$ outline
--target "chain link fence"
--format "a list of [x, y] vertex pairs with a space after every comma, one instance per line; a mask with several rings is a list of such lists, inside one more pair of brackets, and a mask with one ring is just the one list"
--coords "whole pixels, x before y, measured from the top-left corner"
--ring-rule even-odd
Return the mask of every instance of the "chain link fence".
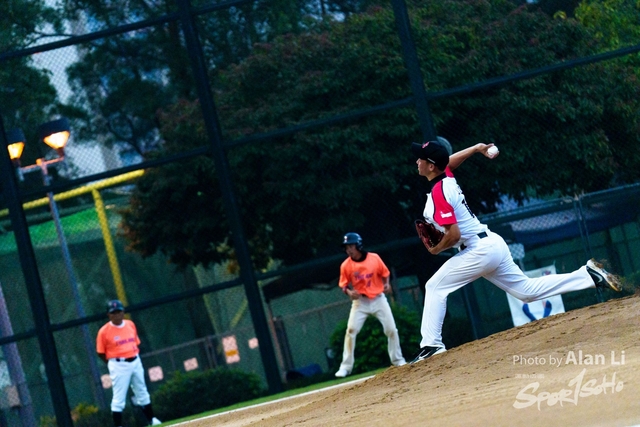
[[[108, 411], [111, 393], [107, 369], [94, 353], [97, 330], [106, 322], [106, 301], [122, 299], [138, 328], [147, 383], [152, 394], [178, 372], [232, 367], [258, 374], [274, 392], [273, 370], [282, 383], [290, 372], [314, 366], [326, 374], [334, 368], [328, 344], [339, 322], [348, 318], [349, 302], [337, 288], [343, 233], [359, 231], [368, 249], [379, 253], [392, 271], [395, 303], [421, 314], [425, 282], [451, 253], [430, 257], [414, 234], [413, 220], [421, 215], [428, 183], [417, 176], [407, 145], [429, 133], [426, 116], [456, 151], [480, 142], [496, 144], [502, 150], [498, 159], [470, 158], [455, 174], [479, 219], [508, 240], [516, 260], [525, 271], [553, 265], [558, 273], [574, 271], [592, 257], [606, 259], [609, 268], [628, 279], [625, 295], [631, 294], [640, 266], [640, 201], [636, 91], [633, 85], [637, 46], [602, 47], [575, 21], [560, 22], [523, 7], [476, 11], [467, 3], [407, 4], [412, 38], [403, 29], [402, 1], [350, 8], [340, 2], [167, 1], [89, 2], [63, 0], [45, 27], [49, 38], [16, 34], [0, 53], [0, 112], [9, 144], [20, 127], [25, 141], [23, 155], [3, 180], [0, 217], [0, 426], [47, 426], [66, 403], [71, 411], [83, 403]], [[463, 341], [479, 338], [514, 326], [505, 293], [480, 279], [449, 297], [447, 321]], [[39, 125], [62, 115], [70, 121], [70, 136], [63, 158], [40, 142]], [[565, 311], [596, 303], [616, 296], [589, 290], [563, 295]], [[46, 334], [52, 335], [66, 401], [61, 403], [46, 345]], [[30, 264], [15, 207], [22, 205], [34, 264]], [[46, 312], [36, 309], [33, 288], [41, 288]], [[16, 172], [18, 193], [12, 196], [9, 175]], [[412, 70], [410, 49], [413, 45], [418, 62]], [[488, 29], [510, 37], [492, 39]], [[416, 74], [424, 87], [416, 88]]]

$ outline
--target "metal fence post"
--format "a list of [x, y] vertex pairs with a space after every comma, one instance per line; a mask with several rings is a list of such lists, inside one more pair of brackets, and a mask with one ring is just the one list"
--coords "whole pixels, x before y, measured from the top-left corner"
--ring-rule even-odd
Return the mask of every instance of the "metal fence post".
[[[427, 94], [424, 84], [424, 79], [420, 67], [415, 46], [411, 32], [411, 28], [406, 4], [404, 0], [392, 0], [392, 4], [397, 27], [403, 51], [403, 56], [415, 102], [416, 109], [420, 126], [422, 132], [423, 140], [427, 141], [436, 139], [437, 135], [428, 103]], [[475, 338], [479, 338], [484, 336], [482, 325], [474, 289], [470, 285], [461, 289], [464, 296], [465, 307], [469, 316]]]
[[[18, 393], [19, 403], [18, 412], [22, 423], [22, 427], [38, 427], [34, 413], [34, 407], [24, 372], [20, 355], [16, 343], [12, 343], [1, 347], [5, 359], [11, 380]], [[3, 292], [1, 282], [0, 284], [0, 336], [4, 337], [13, 336], [13, 331], [11, 322]]]
[[187, 50], [193, 70], [197, 91], [203, 114], [207, 134], [210, 142], [217, 175], [220, 183], [225, 211], [230, 225], [234, 248], [240, 268], [240, 276], [244, 286], [252, 320], [259, 343], [260, 352], [270, 392], [275, 393], [282, 391], [282, 379], [280, 374], [273, 344], [266, 318], [259, 287], [255, 275], [238, 208], [230, 175], [228, 160], [222, 144], [221, 131], [208, 77], [202, 49], [193, 17], [189, 0], [178, 0], [177, 2]]
[[25, 281], [37, 336], [44, 365], [58, 427], [73, 427], [68, 400], [54, 338], [50, 326], [49, 314], [34, 252], [25, 215], [20, 198], [13, 166], [7, 148], [7, 141], [3, 121], [0, 114], [0, 180], [7, 205], [16, 242], [21, 266]]
[[392, 4], [397, 28], [403, 51], [403, 56], [415, 102], [416, 109], [423, 138], [426, 141], [435, 140], [437, 135], [427, 100], [427, 93], [424, 85], [424, 81], [417, 55], [415, 45], [412, 37], [410, 23], [405, 1], [403, 0], [392, 0]]

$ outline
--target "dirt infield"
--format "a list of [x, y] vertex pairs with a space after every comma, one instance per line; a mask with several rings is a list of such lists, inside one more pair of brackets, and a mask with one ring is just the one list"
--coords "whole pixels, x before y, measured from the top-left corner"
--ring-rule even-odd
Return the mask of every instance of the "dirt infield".
[[391, 368], [361, 383], [188, 423], [188, 427], [215, 426], [235, 427], [248, 426], [272, 427], [293, 426], [510, 426], [640, 426], [640, 297], [630, 297], [611, 301], [547, 318], [464, 345], [417, 364]]

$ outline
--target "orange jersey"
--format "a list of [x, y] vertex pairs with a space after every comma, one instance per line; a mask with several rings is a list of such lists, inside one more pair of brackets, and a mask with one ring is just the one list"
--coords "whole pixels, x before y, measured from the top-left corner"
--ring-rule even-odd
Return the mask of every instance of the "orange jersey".
[[107, 359], [118, 358], [128, 358], [138, 355], [139, 351], [138, 346], [140, 342], [135, 324], [131, 321], [125, 319], [120, 326], [116, 326], [109, 322], [100, 329], [97, 336], [97, 352], [105, 354]]
[[367, 252], [365, 260], [356, 262], [350, 257], [345, 260], [341, 265], [339, 286], [344, 289], [350, 282], [355, 291], [370, 298], [374, 298], [383, 292], [384, 288], [383, 278], [389, 277], [390, 272], [380, 257], [376, 253]]

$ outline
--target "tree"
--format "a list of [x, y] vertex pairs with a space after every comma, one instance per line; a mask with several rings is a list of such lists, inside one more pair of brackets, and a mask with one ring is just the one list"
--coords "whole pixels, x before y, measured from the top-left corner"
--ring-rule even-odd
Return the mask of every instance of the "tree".
[[[47, 71], [37, 68], [30, 57], [21, 57], [3, 61], [0, 67], [0, 112], [6, 130], [21, 128], [28, 142], [38, 142], [37, 130], [39, 125], [47, 121], [58, 112], [57, 93], [50, 80], [51, 76]], [[46, 5], [44, 0], [16, 0], [8, 2], [0, 2], [0, 52], [16, 51], [42, 41], [61, 28], [61, 20], [54, 10]], [[25, 145], [22, 158], [25, 163], [30, 164], [43, 155], [42, 148], [37, 143], [30, 143]], [[35, 177], [37, 185], [41, 185], [41, 177]]]
[[[592, 30], [597, 38], [606, 46], [612, 49], [617, 49], [637, 44], [640, 37], [640, 24], [637, 17], [640, 10], [640, 6], [637, 2], [626, 0], [613, 0], [601, 1], [583, 0], [575, 11], [576, 17], [584, 26]], [[637, 62], [637, 55], [633, 55], [628, 58]]]
[[[359, 231], [373, 244], [413, 234], [412, 219], [421, 216], [424, 196], [407, 144], [420, 136], [413, 109], [406, 108], [231, 149], [228, 153], [244, 223], [259, 268], [271, 256], [290, 264], [337, 251], [336, 237], [347, 231]], [[633, 70], [619, 62], [559, 72], [464, 96], [440, 99], [430, 104], [439, 134], [449, 138], [456, 150], [479, 142], [493, 142], [501, 147], [500, 161], [487, 166], [481, 159], [471, 159], [456, 173], [475, 212], [492, 212], [505, 195], [517, 200], [603, 189], [615, 182], [630, 182], [638, 178], [640, 157], [632, 148], [637, 142], [638, 87]], [[225, 140], [231, 140], [411, 96], [391, 9], [376, 7], [333, 24], [325, 31], [283, 36], [256, 46], [247, 59], [216, 74], [214, 88]], [[597, 53], [603, 47], [578, 21], [554, 19], [539, 11], [503, 1], [443, 1], [412, 5], [410, 15], [425, 82], [430, 92], [441, 90]], [[148, 255], [161, 250], [179, 264], [208, 263], [234, 255], [221, 249], [229, 234], [223, 215], [212, 161], [199, 158], [180, 169], [185, 186], [176, 181], [170, 168], [158, 168], [139, 184], [121, 224], [134, 249]], [[206, 143], [197, 103], [183, 101], [166, 110], [162, 132], [168, 152]], [[195, 249], [181, 244], [185, 232], [209, 243]], [[179, 233], [163, 232], [177, 211], [183, 212]], [[161, 193], [170, 188], [177, 194], [175, 204]], [[201, 202], [207, 209], [195, 209]]]
[[[156, 111], [174, 101], [179, 97], [192, 97], [186, 55], [181, 46], [179, 31], [176, 22], [101, 39], [77, 47], [81, 59], [67, 68], [68, 79], [74, 94], [74, 104], [66, 107], [66, 115], [75, 119], [75, 129], [79, 140], [92, 141], [99, 140], [101, 144], [130, 152], [142, 158], [162, 145], [157, 130], [159, 126]], [[118, 26], [131, 21], [154, 17], [169, 11], [170, 6], [164, 2], [133, 1], [129, 2], [93, 0], [65, 0], [63, 3], [66, 17], [77, 34]]]
[[[179, 22], [165, 24], [102, 39], [84, 45], [79, 48], [81, 59], [68, 68], [68, 76], [74, 92], [74, 104], [66, 107], [65, 113], [76, 120], [76, 129], [80, 140], [94, 141], [97, 136], [102, 144], [118, 147], [144, 158], [161, 147], [163, 141], [158, 132], [161, 125], [157, 111], [181, 99], [196, 99], [195, 90]], [[206, 60], [213, 73], [231, 63], [239, 61], [250, 54], [253, 44], [287, 32], [298, 32], [316, 22], [309, 18], [312, 9], [310, 5], [301, 0], [279, 0], [275, 2], [256, 1], [232, 7], [223, 11], [201, 15], [198, 19], [201, 38]], [[77, 34], [99, 30], [159, 16], [175, 10], [174, 1], [124, 0], [63, 0], [65, 14]]]

